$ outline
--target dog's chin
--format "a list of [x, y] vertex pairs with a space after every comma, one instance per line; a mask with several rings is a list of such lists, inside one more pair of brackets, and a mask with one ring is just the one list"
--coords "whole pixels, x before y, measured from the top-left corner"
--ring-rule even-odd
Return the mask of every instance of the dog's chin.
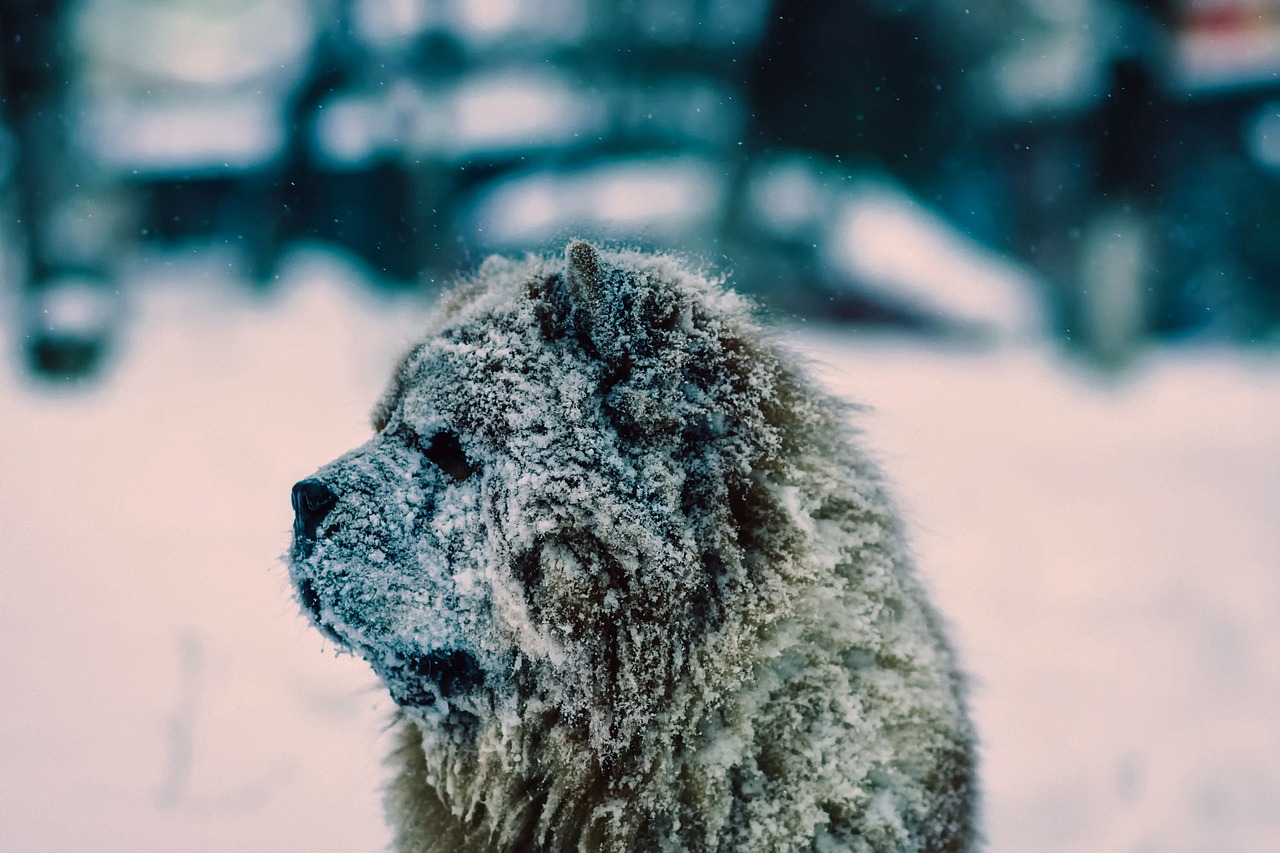
[[312, 580], [304, 574], [295, 575], [298, 599], [313, 625], [327, 638], [341, 648], [364, 657], [387, 686], [393, 701], [403, 708], [432, 709], [453, 712], [458, 700], [476, 692], [485, 685], [485, 674], [475, 656], [466, 651], [455, 649], [438, 649], [426, 651], [380, 648], [349, 638], [340, 627], [326, 620], [319, 595]]

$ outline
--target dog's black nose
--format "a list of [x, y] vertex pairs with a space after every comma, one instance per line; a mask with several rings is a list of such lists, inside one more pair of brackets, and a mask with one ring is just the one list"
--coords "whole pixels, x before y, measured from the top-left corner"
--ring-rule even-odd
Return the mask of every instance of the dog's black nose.
[[314, 539], [318, 526], [337, 502], [337, 495], [322, 482], [314, 479], [306, 479], [295, 484], [292, 491], [292, 503], [295, 514], [294, 531], [297, 538], [307, 540]]

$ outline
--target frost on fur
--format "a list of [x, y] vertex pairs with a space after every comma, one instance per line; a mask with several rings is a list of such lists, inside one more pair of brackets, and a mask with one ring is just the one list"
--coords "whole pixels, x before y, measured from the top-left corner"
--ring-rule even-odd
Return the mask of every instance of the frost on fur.
[[401, 850], [963, 851], [974, 839], [973, 740], [952, 655], [912, 571], [898, 522], [875, 469], [857, 447], [841, 405], [814, 390], [753, 321], [745, 301], [667, 256], [599, 250], [575, 241], [560, 259], [490, 260], [440, 302], [424, 339], [403, 359], [374, 415], [375, 437], [296, 486], [291, 575], [305, 609], [322, 631], [370, 661], [400, 707], [388, 808]]

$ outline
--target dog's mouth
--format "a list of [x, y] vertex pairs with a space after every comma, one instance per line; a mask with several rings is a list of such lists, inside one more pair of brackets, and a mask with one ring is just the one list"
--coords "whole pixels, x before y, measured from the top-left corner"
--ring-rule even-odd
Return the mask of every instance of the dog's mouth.
[[391, 662], [371, 661], [375, 670], [388, 686], [394, 701], [404, 707], [431, 707], [441, 700], [447, 701], [473, 692], [484, 684], [484, 673], [475, 657], [464, 650], [437, 650], [421, 654], [409, 654], [395, 657]]
[[485, 684], [484, 672], [476, 658], [469, 652], [456, 649], [433, 650], [425, 652], [410, 651], [387, 654], [385, 649], [363, 648], [364, 644], [353, 641], [338, 627], [326, 620], [320, 596], [311, 578], [303, 576], [296, 581], [299, 601], [311, 618], [312, 623], [332, 642], [365, 658], [388, 687], [394, 702], [403, 707], [429, 707], [473, 692]]
[[301, 604], [310, 616], [313, 623], [327, 638], [344, 648], [351, 648], [350, 642], [340, 634], [338, 630], [323, 618], [319, 595], [311, 579], [303, 576], [297, 583], [298, 596]]

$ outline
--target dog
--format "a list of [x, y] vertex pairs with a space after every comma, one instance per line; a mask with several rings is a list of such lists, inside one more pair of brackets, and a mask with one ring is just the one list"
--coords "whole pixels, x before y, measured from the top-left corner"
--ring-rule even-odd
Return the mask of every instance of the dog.
[[977, 843], [975, 735], [966, 710], [963, 676], [914, 571], [888, 490], [850, 425], [850, 407], [820, 392], [762, 326], [751, 303], [676, 257], [572, 243], [562, 257], [491, 258], [441, 299], [420, 342], [400, 362], [373, 416], [373, 438], [293, 486], [295, 521], [288, 569], [304, 612], [330, 640], [368, 660], [397, 705], [388, 811], [399, 851], [967, 851]]

